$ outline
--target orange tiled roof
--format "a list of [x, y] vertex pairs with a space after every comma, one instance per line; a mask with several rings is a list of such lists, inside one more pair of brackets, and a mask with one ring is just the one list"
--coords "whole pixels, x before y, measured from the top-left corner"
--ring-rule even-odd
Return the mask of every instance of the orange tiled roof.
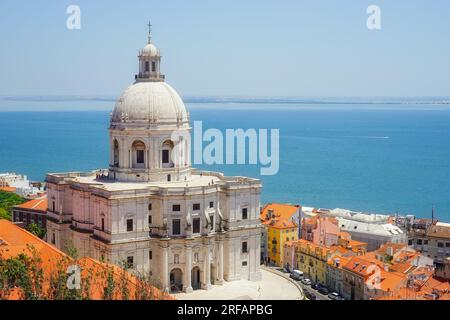
[[364, 256], [364, 258], [368, 259], [372, 259], [375, 260], [379, 262], [376, 258], [376, 256], [374, 252], [367, 252]]
[[15, 208], [26, 209], [31, 209], [35, 211], [39, 211], [46, 212], [48, 207], [48, 202], [47, 197], [41, 197], [43, 198], [34, 199], [24, 203], [20, 205], [14, 206]]
[[406, 273], [415, 267], [410, 263], [408, 262], [399, 262], [401, 263], [396, 263], [390, 266], [389, 268], [391, 271], [395, 271], [401, 273]]
[[400, 250], [406, 248], [406, 244], [394, 243], [384, 243], [380, 248], [375, 251], [375, 253], [382, 255], [387, 254], [387, 252], [388, 248], [392, 248], [394, 253], [394, 254]]
[[381, 280], [380, 287], [381, 285], [381, 290], [389, 292], [393, 292], [400, 288], [400, 287], [406, 280], [406, 276], [402, 274], [395, 272], [388, 272], [384, 270], [381, 270]]
[[296, 226], [298, 225], [294, 222], [290, 220], [273, 220], [271, 221], [273, 222], [268, 225], [272, 228], [279, 229], [290, 229], [298, 227]]
[[260, 214], [260, 218], [263, 223], [264, 224], [268, 224], [272, 218], [267, 219], [267, 216], [270, 210], [274, 212], [273, 213], [274, 217], [278, 220], [288, 220], [292, 218], [292, 216], [302, 207], [295, 205], [284, 204], [274, 203], [270, 203], [265, 206], [262, 210]]
[[[32, 251], [36, 252], [41, 260], [40, 264], [44, 272], [44, 287], [49, 288], [50, 284], [49, 280], [53, 272], [57, 271], [62, 262], [69, 264], [76, 264], [81, 267], [83, 275], [91, 271], [93, 276], [89, 294], [92, 300], [99, 300], [103, 298], [103, 294], [106, 284], [109, 271], [112, 270], [115, 282], [118, 283], [125, 278], [127, 286], [129, 290], [129, 297], [133, 298], [139, 289], [137, 278], [116, 266], [100, 262], [88, 257], [75, 261], [59, 250], [30, 233], [7, 220], [0, 220], [0, 255], [6, 259], [17, 256], [22, 253], [32, 257]], [[156, 288], [152, 288], [151, 293], [155, 299], [173, 299], [172, 297], [163, 293]], [[21, 289], [14, 290], [9, 294], [8, 298], [18, 300], [23, 299]]]
[[361, 258], [361, 257], [356, 256], [351, 258], [349, 262], [344, 266], [344, 269], [346, 269], [358, 274], [361, 276], [366, 277], [369, 275], [368, 270], [367, 272], [368, 268], [372, 263], [371, 262]]
[[385, 271], [381, 262], [377, 260], [370, 257], [362, 256], [356, 256], [351, 258], [349, 262], [342, 268], [349, 270], [368, 280], [369, 276], [375, 271], [369, 267], [375, 265], [379, 267], [380, 276], [379, 289], [388, 292], [394, 292], [401, 288], [401, 287], [406, 281], [406, 276], [402, 274], [397, 272], [393, 272]]
[[426, 300], [421, 297], [421, 294], [420, 294], [413, 289], [404, 286], [399, 289], [395, 291], [390, 293], [389, 295], [385, 295], [377, 299], [378, 300]]
[[450, 300], [450, 293], [447, 293], [445, 294], [438, 299], [439, 300]]
[[449, 293], [450, 291], [450, 284], [448, 280], [440, 279], [433, 277], [429, 277], [425, 282], [422, 287], [421, 290], [428, 293], [433, 293], [433, 291], [436, 291], [444, 293]]
[[312, 251], [310, 252], [314, 252], [318, 251], [321, 252], [324, 257], [329, 251], [329, 250], [327, 247], [313, 243], [313, 242], [305, 240], [306, 239], [300, 239], [296, 241], [297, 247], [300, 250], [304, 252], [306, 252], [308, 248]]
[[338, 255], [331, 258], [327, 260], [328, 265], [334, 266], [335, 264], [335, 259], [339, 259], [340, 261], [339, 265], [339, 269], [342, 269], [344, 265], [345, 265], [350, 261], [350, 257], [346, 257], [339, 255]]
[[14, 187], [0, 187], [0, 191], [11, 192], [15, 192], [16, 190], [16, 188]]
[[330, 245], [330, 250], [331, 250], [336, 253], [343, 256], [353, 256], [355, 255], [355, 251], [352, 249], [348, 249], [342, 246], [338, 245], [332, 245], [331, 247]]
[[432, 225], [427, 231], [427, 236], [432, 237], [443, 238], [450, 239], [450, 227], [446, 226], [438, 225]]

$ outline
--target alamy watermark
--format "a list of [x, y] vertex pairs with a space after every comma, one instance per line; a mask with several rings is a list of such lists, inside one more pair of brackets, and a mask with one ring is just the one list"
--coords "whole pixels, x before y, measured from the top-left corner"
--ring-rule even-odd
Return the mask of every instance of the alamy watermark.
[[69, 290], [79, 290], [81, 287], [81, 270], [80, 266], [76, 265], [71, 265], [67, 268], [66, 273], [68, 276], [67, 280], [66, 285]]
[[69, 15], [66, 21], [66, 26], [68, 30], [80, 30], [81, 28], [81, 8], [77, 5], [71, 5], [67, 7], [66, 12]]
[[279, 150], [279, 129], [225, 129], [225, 135], [221, 130], [214, 128], [203, 129], [203, 125], [202, 121], [194, 121], [193, 130], [194, 139], [192, 140], [189, 132], [180, 133], [180, 131], [173, 131], [171, 139], [174, 144], [171, 154], [171, 159], [175, 165], [182, 163], [183, 159], [177, 151], [177, 145], [188, 140], [188, 145], [193, 144], [193, 164], [196, 165], [245, 165], [260, 165], [260, 175], [276, 175], [279, 170], [279, 163], [280, 159]]
[[369, 7], [368, 5], [366, 12], [369, 16], [366, 21], [366, 25], [369, 30], [381, 30], [381, 10], [379, 6], [375, 5], [370, 5]]

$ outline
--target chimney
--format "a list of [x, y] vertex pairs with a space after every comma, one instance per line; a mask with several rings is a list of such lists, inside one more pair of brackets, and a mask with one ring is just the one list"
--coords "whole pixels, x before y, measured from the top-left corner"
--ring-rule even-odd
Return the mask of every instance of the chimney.
[[269, 209], [266, 216], [266, 219], [270, 219], [274, 217], [274, 213], [273, 209]]
[[340, 259], [339, 258], [335, 258], [334, 261], [336, 269], [337, 268], [339, 268], [340, 264]]

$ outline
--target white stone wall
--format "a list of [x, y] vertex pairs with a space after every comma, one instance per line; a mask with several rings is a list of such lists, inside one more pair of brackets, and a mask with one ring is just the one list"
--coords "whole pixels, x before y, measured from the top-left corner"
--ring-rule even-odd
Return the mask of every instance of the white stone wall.
[[[127, 261], [127, 257], [133, 257], [133, 270], [140, 274], [151, 275], [152, 281], [170, 291], [170, 275], [173, 270], [181, 270], [182, 276], [181, 284], [184, 291], [191, 291], [193, 286], [194, 268], [198, 268], [200, 276], [198, 286], [208, 290], [212, 284], [220, 284], [225, 280], [230, 281], [244, 279], [255, 281], [260, 280], [261, 232], [259, 217], [259, 188], [253, 188], [246, 185], [225, 185], [221, 188], [215, 187], [200, 187], [185, 188], [185, 193], [136, 194], [127, 190], [116, 192], [108, 199], [97, 194], [95, 190], [86, 185], [68, 182], [60, 185], [49, 183], [49, 194], [64, 210], [55, 215], [67, 213], [71, 218], [71, 224], [60, 224], [50, 221], [48, 225], [49, 243], [51, 239], [51, 233], [56, 232], [56, 246], [65, 251], [64, 243], [71, 243], [77, 250], [78, 256], [91, 256], [96, 259], [108, 261], [120, 265]], [[172, 219], [181, 219], [181, 234], [176, 236], [172, 234]], [[193, 218], [201, 218], [200, 234], [193, 234]], [[127, 231], [127, 219], [133, 219], [133, 231]], [[207, 217], [213, 216], [214, 228], [206, 227], [208, 222]], [[247, 253], [242, 252], [242, 242], [247, 242]], [[247, 219], [243, 219], [242, 208], [247, 208]], [[180, 205], [180, 212], [174, 212], [172, 205]], [[194, 210], [193, 204], [200, 204], [199, 210]], [[150, 213], [152, 217], [152, 225], [148, 224]], [[219, 210], [224, 219], [221, 224]], [[102, 218], [105, 223], [102, 231]], [[152, 251], [152, 260], [148, 257]], [[166, 221], [167, 230], [163, 229]], [[220, 224], [224, 230], [220, 232]], [[212, 201], [213, 207], [209, 208]]]
[[[190, 140], [183, 137], [188, 136], [189, 128], [190, 127], [186, 126], [181, 128], [175, 127], [163, 130], [157, 128], [144, 130], [110, 130], [110, 174], [120, 181], [166, 181], [169, 173], [172, 181], [182, 181], [189, 177], [190, 171], [190, 153]], [[133, 163], [134, 153], [133, 145], [137, 140], [145, 144], [144, 163], [141, 168], [135, 168]], [[162, 164], [162, 155], [163, 145], [165, 141], [172, 141], [174, 145], [171, 155], [171, 161], [173, 157], [173, 167], [168, 167]], [[119, 148], [119, 167], [114, 167], [114, 141], [117, 141]], [[179, 141], [174, 141], [173, 136], [174, 131], [183, 138]]]

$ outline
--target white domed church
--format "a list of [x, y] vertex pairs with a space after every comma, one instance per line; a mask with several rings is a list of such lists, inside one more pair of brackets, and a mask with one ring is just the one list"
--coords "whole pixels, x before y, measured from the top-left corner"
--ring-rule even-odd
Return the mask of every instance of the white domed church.
[[135, 77], [135, 83], [129, 86], [118, 100], [111, 115], [109, 132], [110, 140], [110, 160], [109, 169], [93, 171], [47, 174], [48, 207], [47, 241], [64, 251], [75, 248], [78, 256], [87, 256], [121, 265], [139, 274], [147, 276], [165, 290], [190, 292], [197, 289], [210, 289], [211, 285], [241, 279], [256, 281], [260, 279], [260, 222], [259, 218], [261, 181], [257, 179], [242, 177], [227, 177], [220, 173], [199, 171], [192, 168], [190, 160], [190, 131], [189, 114], [182, 100], [175, 90], [165, 82], [165, 78], [160, 69], [161, 57], [160, 51], [153, 43], [149, 32], [148, 44], [139, 52], [139, 72]]

